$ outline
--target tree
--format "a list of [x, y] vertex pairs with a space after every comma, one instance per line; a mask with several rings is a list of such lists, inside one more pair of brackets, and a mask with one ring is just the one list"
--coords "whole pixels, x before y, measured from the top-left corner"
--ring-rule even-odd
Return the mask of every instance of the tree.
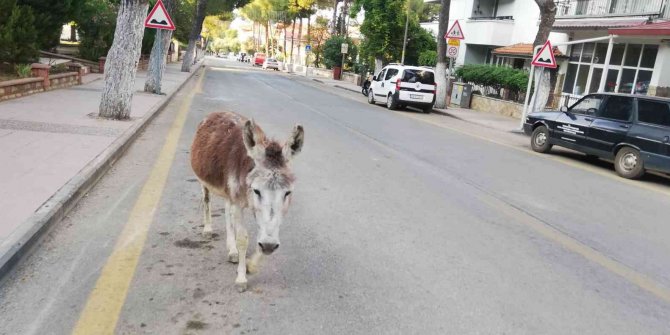
[[28, 6], [32, 9], [35, 19], [35, 28], [37, 32], [37, 44], [40, 49], [50, 49], [58, 45], [63, 25], [72, 21], [77, 17], [79, 12], [84, 4], [86, 0], [60, 0], [56, 1], [48, 0], [16, 0], [16, 5]]
[[419, 56], [418, 62], [420, 66], [428, 66], [432, 67], [436, 66], [437, 62], [437, 52], [434, 50], [427, 50], [422, 52], [421, 52]]
[[74, 21], [80, 36], [79, 53], [81, 58], [97, 61], [101, 56], [105, 56], [108, 52], [114, 39], [114, 34], [118, 9], [118, 5], [109, 0], [87, 0], [82, 7]]
[[21, 63], [27, 63], [36, 59], [38, 55], [37, 48], [37, 33], [34, 22], [35, 18], [30, 7], [11, 4], [5, 7], [8, 9], [9, 16], [3, 17], [4, 13], [0, 13], [0, 49], [0, 66], [4, 62], [16, 64]]
[[104, 118], [121, 119], [128, 119], [131, 111], [131, 102], [134, 90], [134, 82], [141, 49], [144, 27], [144, 22], [148, 9], [148, 0], [125, 0], [120, 2], [113, 42], [108, 54], [105, 66], [105, 82], [100, 103], [99, 116]]
[[191, 66], [194, 61], [196, 44], [199, 39], [203, 24], [206, 14], [207, 0], [197, 0], [196, 10], [195, 10], [192, 28], [189, 36], [189, 40], [187, 48], [185, 52], [181, 69], [182, 72], [190, 72]]
[[448, 91], [448, 85], [446, 69], [447, 68], [446, 55], [446, 51], [447, 47], [445, 38], [443, 36], [447, 34], [449, 19], [449, 15], [451, 0], [441, 0], [441, 6], [439, 16], [437, 46], [437, 59], [435, 79], [437, 84], [436, 91], [435, 108], [446, 108], [446, 102]]
[[[323, 61], [325, 66], [329, 69], [336, 67], [353, 67], [353, 62], [356, 58], [358, 51], [357, 47], [350, 38], [339, 35], [336, 35], [329, 38], [325, 43], [323, 49]], [[342, 65], [342, 60], [341, 47], [342, 43], [348, 43], [349, 45], [348, 53], [344, 58], [345, 62], [345, 66]]]
[[[545, 68], [537, 68], [534, 75], [535, 90], [530, 105], [531, 107], [530, 112], [544, 109], [550, 96], [552, 84], [551, 83], [556, 81], [556, 71], [545, 70]], [[535, 0], [540, 10], [540, 22], [536, 36], [533, 45], [534, 48], [545, 43], [548, 39], [554, 23], [557, 10], [557, 6], [553, 0]]]
[[196, 4], [196, 0], [176, 0], [175, 7], [173, 10], [172, 17], [173, 21], [178, 28], [173, 33], [173, 37], [178, 41], [183, 44], [188, 44], [190, 32], [193, 25], [193, 20], [195, 12]]
[[[167, 54], [172, 36], [172, 30], [161, 30], [160, 32], [156, 29], [157, 36], [154, 40], [150, 56], [147, 72], [147, 78], [145, 82], [144, 91], [159, 94], [161, 93], [162, 76], [165, 70]], [[174, 12], [175, 0], [164, 0], [163, 2], [168, 13], [170, 15]]]
[[314, 28], [310, 31], [310, 40], [312, 44], [312, 51], [314, 58], [314, 66], [318, 67], [320, 65], [323, 52], [323, 46], [325, 42], [330, 36], [329, 31], [329, 25], [328, 18], [320, 16], [319, 15], [316, 19]]

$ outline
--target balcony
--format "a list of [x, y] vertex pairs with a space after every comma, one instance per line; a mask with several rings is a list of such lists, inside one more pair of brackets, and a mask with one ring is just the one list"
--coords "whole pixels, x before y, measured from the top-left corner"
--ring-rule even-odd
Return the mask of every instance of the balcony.
[[499, 46], [506, 46], [511, 44], [514, 27], [514, 21], [507, 19], [485, 18], [471, 18], [466, 21], [466, 26], [462, 28], [466, 31], [467, 43], [470, 44], [475, 44]]
[[668, 0], [556, 0], [557, 8], [556, 18], [589, 17], [605, 17], [628, 16], [661, 16], [664, 6]]

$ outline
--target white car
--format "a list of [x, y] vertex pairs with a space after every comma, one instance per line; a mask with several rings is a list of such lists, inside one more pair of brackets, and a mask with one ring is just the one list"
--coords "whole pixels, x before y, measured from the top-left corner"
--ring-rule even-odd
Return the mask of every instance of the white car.
[[382, 102], [386, 104], [387, 108], [392, 110], [400, 107], [411, 106], [419, 108], [427, 113], [431, 113], [435, 100], [435, 95], [436, 87], [434, 71], [430, 68], [425, 67], [407, 66], [399, 64], [390, 64], [385, 67], [378, 74], [374, 76], [369, 88], [368, 101], [371, 104]]
[[266, 58], [263, 63], [262, 68], [265, 69], [273, 69], [278, 71], [279, 69], [279, 64], [277, 60], [273, 58]]

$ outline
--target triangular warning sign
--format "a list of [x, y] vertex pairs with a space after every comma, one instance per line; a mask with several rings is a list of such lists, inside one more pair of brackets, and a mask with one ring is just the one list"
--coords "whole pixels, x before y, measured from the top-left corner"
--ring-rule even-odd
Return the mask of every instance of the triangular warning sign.
[[158, 0], [156, 4], [153, 8], [148, 16], [145, 21], [145, 27], [150, 28], [162, 29], [171, 30], [175, 30], [175, 27], [162, 1]]
[[557, 63], [555, 59], [553, 49], [549, 40], [547, 41], [534, 58], [531, 65], [542, 67], [555, 68], [557, 67]]
[[444, 37], [446, 39], [461, 39], [461, 40], [465, 39], [462, 28], [461, 27], [457, 19], [454, 24], [452, 26], [448, 31]]

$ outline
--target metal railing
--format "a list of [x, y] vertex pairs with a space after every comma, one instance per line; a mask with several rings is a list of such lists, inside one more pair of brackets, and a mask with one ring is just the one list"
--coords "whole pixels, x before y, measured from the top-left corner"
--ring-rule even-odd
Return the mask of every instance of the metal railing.
[[556, 0], [557, 10], [556, 18], [562, 17], [617, 16], [661, 15], [665, 5], [667, 5], [668, 0]]

